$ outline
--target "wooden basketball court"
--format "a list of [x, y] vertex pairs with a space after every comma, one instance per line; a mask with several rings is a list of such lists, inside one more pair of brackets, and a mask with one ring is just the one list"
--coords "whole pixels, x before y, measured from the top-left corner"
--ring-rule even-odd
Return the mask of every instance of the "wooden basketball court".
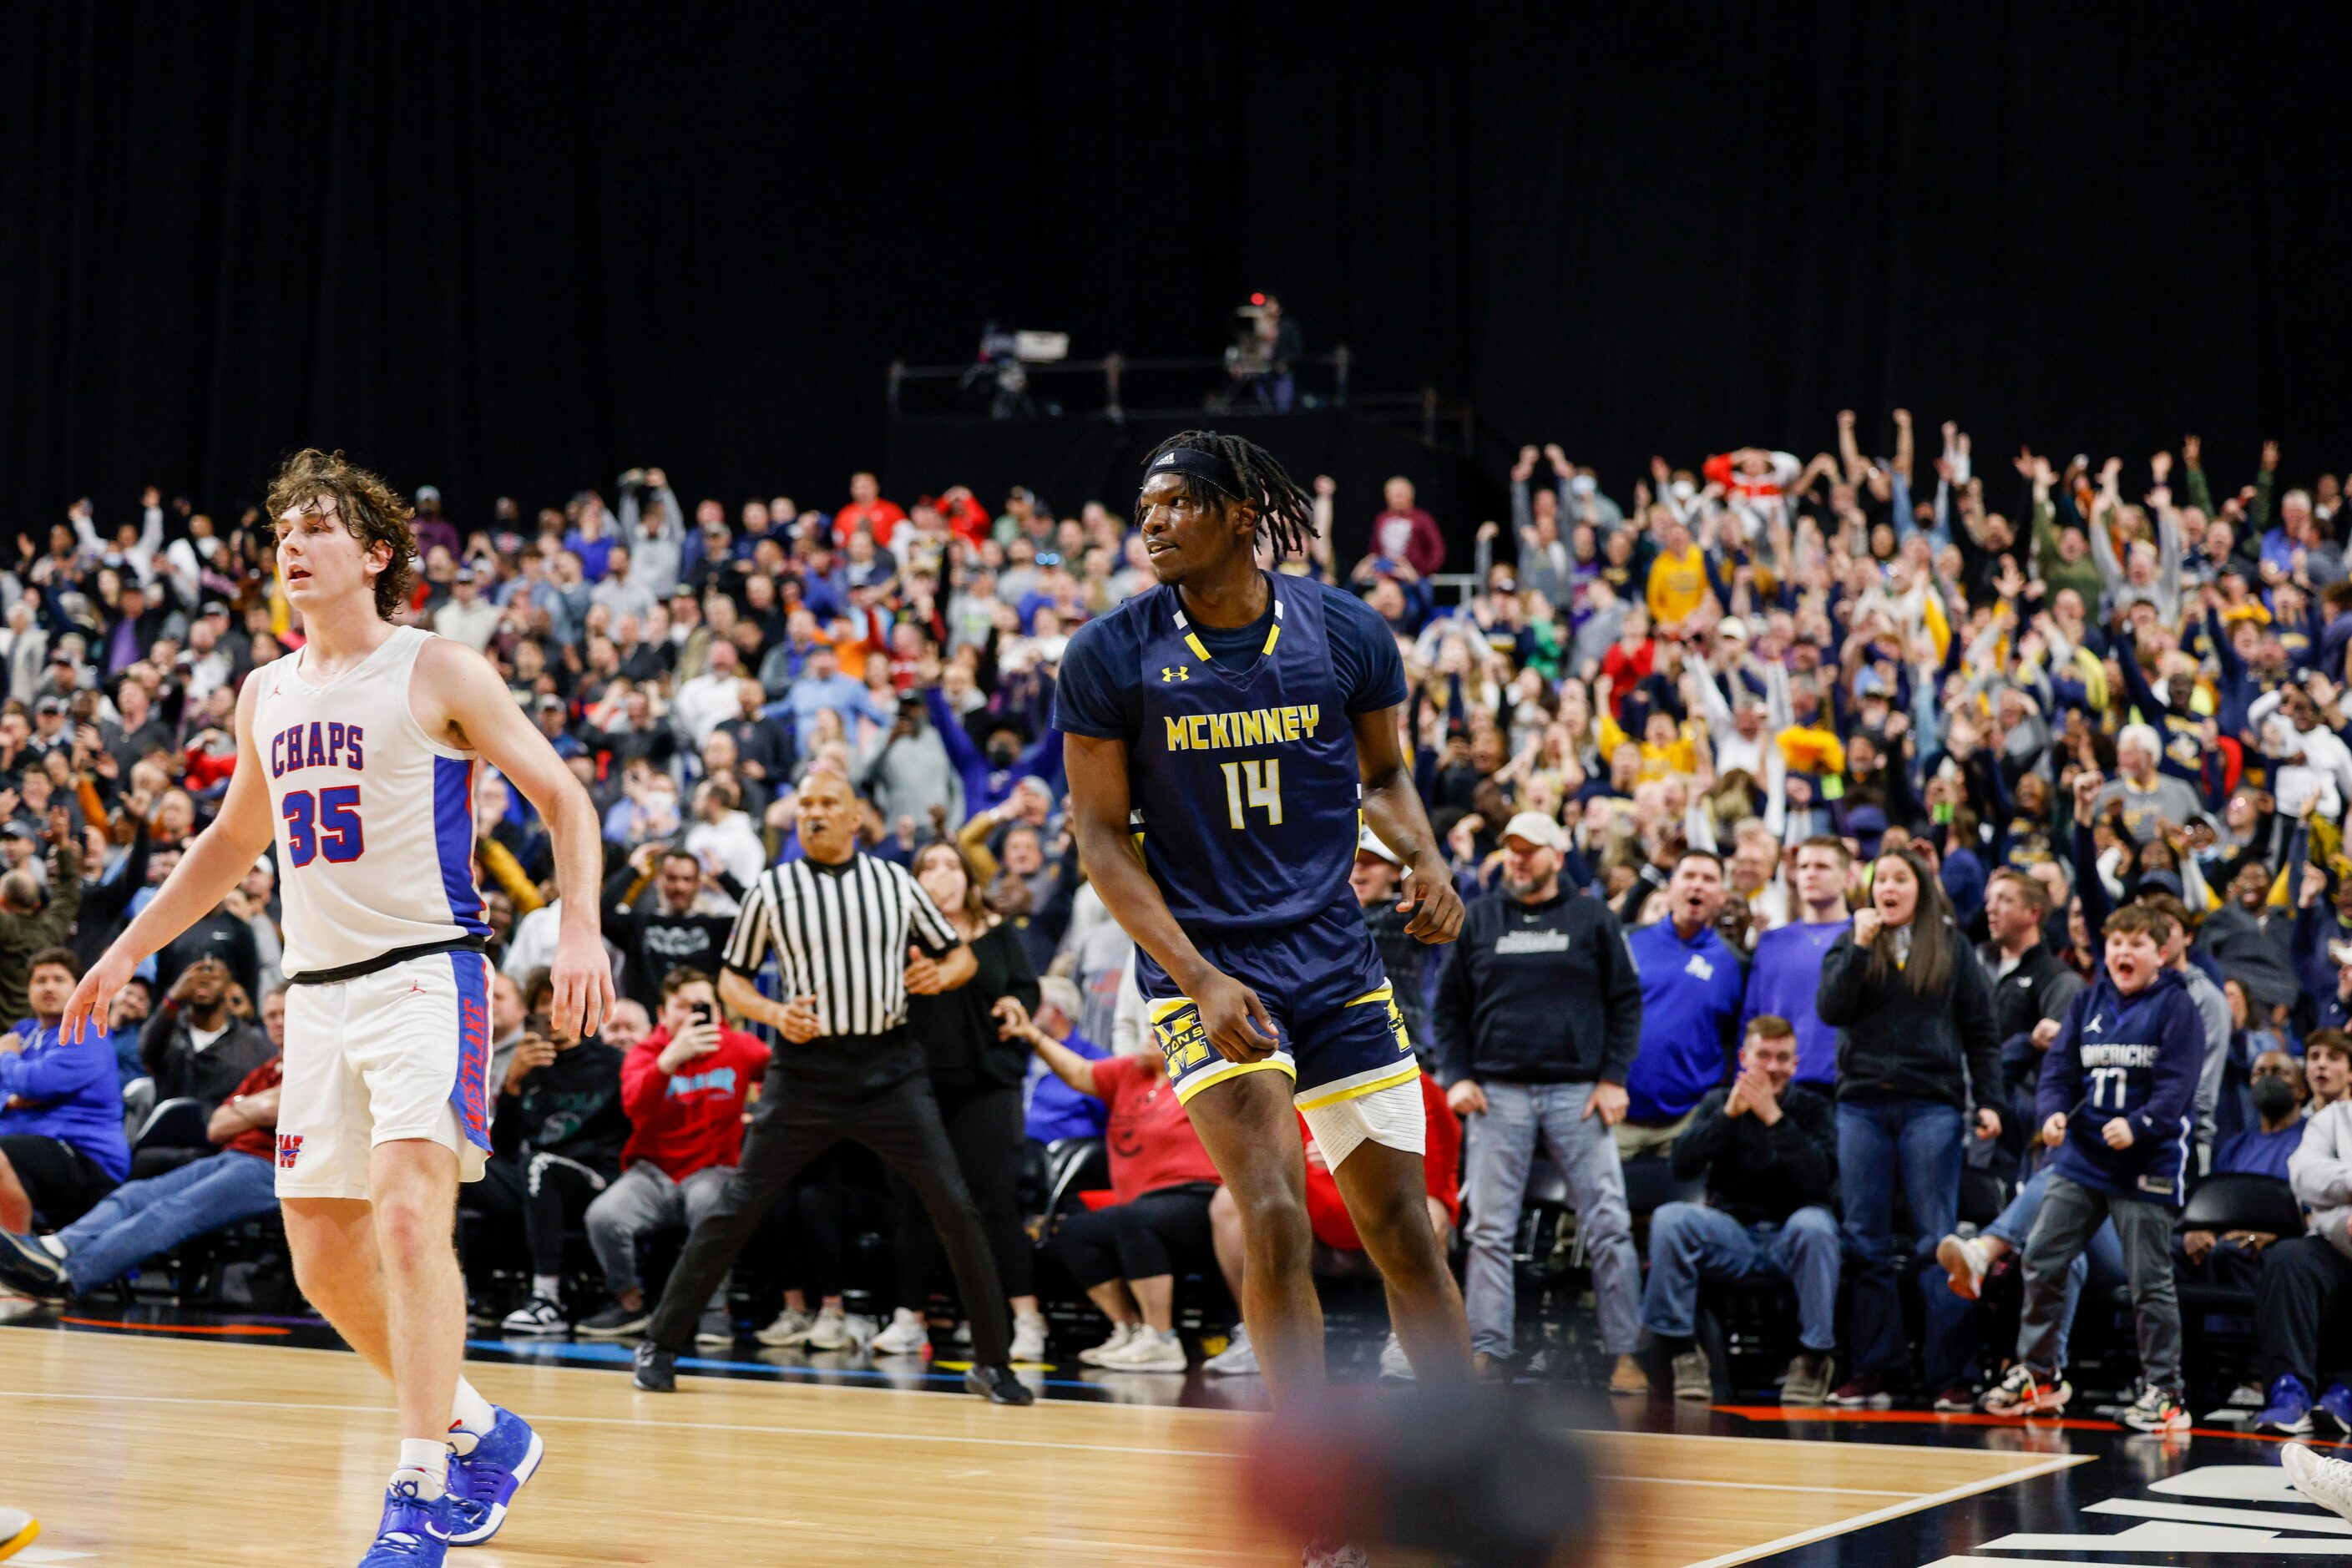
[[[528, 1414], [550, 1444], [547, 1460], [498, 1542], [463, 1554], [469, 1568], [594, 1563], [863, 1565], [917, 1563], [1079, 1565], [1296, 1564], [1298, 1551], [1243, 1518], [1232, 1468], [1255, 1415], [1229, 1411], [1061, 1401], [1007, 1410], [961, 1395], [688, 1376], [675, 1396], [639, 1395], [617, 1371], [474, 1363], [467, 1370], [487, 1395]], [[26, 1331], [0, 1331], [0, 1501], [37, 1511], [45, 1534], [18, 1562], [199, 1568], [353, 1562], [369, 1540], [396, 1432], [387, 1387], [351, 1353], [176, 1337]], [[1721, 1568], [2078, 1463], [2068, 1455], [1612, 1431], [1591, 1439], [1610, 1495], [1592, 1562], [1628, 1568]]]

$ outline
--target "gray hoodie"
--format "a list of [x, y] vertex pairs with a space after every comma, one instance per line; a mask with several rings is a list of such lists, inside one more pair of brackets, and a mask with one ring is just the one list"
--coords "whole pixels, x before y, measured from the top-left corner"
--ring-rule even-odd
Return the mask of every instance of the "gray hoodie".
[[2336, 1100], [2306, 1120], [2301, 1142], [2289, 1163], [2289, 1179], [2296, 1196], [2313, 1210], [2309, 1228], [2347, 1256], [2352, 1258], [2352, 1234], [2347, 1234], [2347, 1222], [2352, 1222], [2352, 1099]]

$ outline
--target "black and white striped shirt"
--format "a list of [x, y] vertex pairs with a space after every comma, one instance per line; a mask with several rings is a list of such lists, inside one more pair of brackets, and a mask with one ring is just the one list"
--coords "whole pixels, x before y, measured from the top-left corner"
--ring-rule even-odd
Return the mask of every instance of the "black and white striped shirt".
[[901, 866], [858, 853], [838, 868], [801, 860], [777, 865], [760, 876], [742, 903], [726, 948], [725, 964], [747, 975], [756, 974], [771, 949], [777, 955], [783, 998], [813, 994], [825, 1037], [878, 1035], [904, 1024], [908, 1006], [904, 975], [911, 941], [937, 957], [951, 950], [962, 940], [916, 879]]

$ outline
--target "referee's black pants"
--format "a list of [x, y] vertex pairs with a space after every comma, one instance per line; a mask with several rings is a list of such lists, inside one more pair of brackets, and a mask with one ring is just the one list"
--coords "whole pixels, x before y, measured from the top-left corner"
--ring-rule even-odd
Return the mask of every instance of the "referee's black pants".
[[734, 1175], [723, 1190], [718, 1206], [692, 1232], [648, 1327], [649, 1339], [675, 1353], [688, 1350], [699, 1315], [772, 1204], [808, 1165], [845, 1138], [867, 1146], [916, 1192], [943, 1244], [971, 1328], [974, 1359], [983, 1364], [1005, 1364], [1010, 1355], [1010, 1330], [1006, 1300], [980, 1215], [962, 1177], [932, 1089], [921, 1071], [861, 1099], [835, 1099], [810, 1093], [799, 1084], [775, 1083], [761, 1100]]

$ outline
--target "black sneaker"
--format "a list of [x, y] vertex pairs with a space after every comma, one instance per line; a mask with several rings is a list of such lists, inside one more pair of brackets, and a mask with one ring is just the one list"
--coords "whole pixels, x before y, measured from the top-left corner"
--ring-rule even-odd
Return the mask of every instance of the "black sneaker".
[[575, 1326], [575, 1333], [591, 1338], [620, 1338], [642, 1333], [648, 1327], [652, 1314], [649, 1307], [642, 1304], [634, 1310], [614, 1302]]
[[0, 1229], [0, 1281], [40, 1300], [62, 1300], [71, 1296], [71, 1285], [63, 1264], [36, 1238]]
[[647, 1392], [676, 1393], [676, 1354], [651, 1341], [643, 1341], [635, 1349], [633, 1384], [638, 1390]]
[[698, 1320], [695, 1339], [697, 1345], [708, 1347], [728, 1347], [735, 1342], [737, 1334], [730, 1312], [723, 1308], [707, 1310]]
[[534, 1296], [523, 1306], [508, 1314], [499, 1326], [505, 1334], [541, 1337], [561, 1336], [569, 1332], [570, 1327], [560, 1303], [548, 1298]]
[[994, 1404], [1011, 1405], [1028, 1405], [1034, 1404], [1035, 1396], [1033, 1391], [1019, 1381], [1009, 1366], [975, 1363], [966, 1372], [965, 1382], [967, 1389]]

